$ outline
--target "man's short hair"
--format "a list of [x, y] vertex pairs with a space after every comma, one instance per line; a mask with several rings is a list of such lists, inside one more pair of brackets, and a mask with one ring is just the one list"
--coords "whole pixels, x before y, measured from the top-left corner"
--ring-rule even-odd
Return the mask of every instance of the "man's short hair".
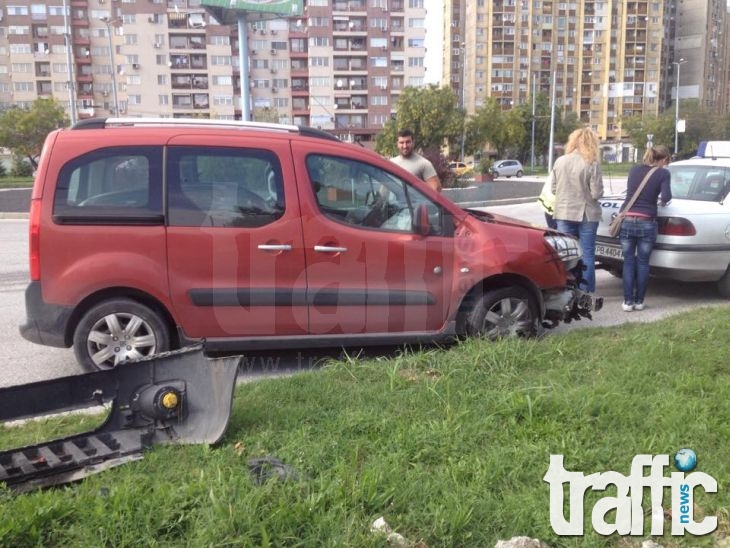
[[414, 134], [412, 130], [406, 128], [398, 131], [397, 136], [398, 137], [407, 137], [414, 138]]

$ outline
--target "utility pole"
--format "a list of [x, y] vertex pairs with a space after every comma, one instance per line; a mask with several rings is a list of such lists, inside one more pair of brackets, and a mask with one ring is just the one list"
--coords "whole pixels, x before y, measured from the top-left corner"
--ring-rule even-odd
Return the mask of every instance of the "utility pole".
[[536, 78], [534, 72], [532, 75], [532, 106], [531, 129], [531, 173], [535, 173], [535, 143], [536, 121]]
[[114, 116], [119, 117], [119, 106], [117, 90], [116, 68], [114, 50], [112, 35], [113, 31], [113, 24], [119, 20], [113, 19], [108, 16], [103, 16], [98, 19], [106, 24], [107, 30], [109, 53], [109, 59], [111, 66], [112, 86], [114, 106]]
[[69, 98], [71, 118], [71, 126], [77, 122], [77, 110], [75, 89], [76, 83], [74, 73], [74, 66], [72, 60], [72, 44], [68, 13], [68, 4], [67, 0], [63, 0], [64, 32], [64, 41], [66, 49], [66, 58], [68, 79], [67, 83]]
[[553, 74], [551, 94], [551, 110], [550, 123], [549, 146], [548, 169], [549, 173], [552, 169], [554, 149], [554, 136], [555, 114], [555, 105], [556, 97], [555, 99], [556, 88], [557, 70]]
[[681, 65], [687, 61], [683, 58], [681, 58], [676, 62], [671, 63], [676, 67], [675, 103], [675, 120], [674, 143], [674, 154], [677, 155], [678, 153], [678, 145], [679, 123], [680, 122], [679, 115], [679, 96], [680, 74]]
[[465, 80], [466, 72], [466, 59], [465, 55], [466, 49], [466, 43], [462, 41], [461, 46], [461, 104], [465, 117], [463, 122], [464, 124], [462, 131], [461, 142], [460, 161], [464, 162], [466, 123], [466, 84]]

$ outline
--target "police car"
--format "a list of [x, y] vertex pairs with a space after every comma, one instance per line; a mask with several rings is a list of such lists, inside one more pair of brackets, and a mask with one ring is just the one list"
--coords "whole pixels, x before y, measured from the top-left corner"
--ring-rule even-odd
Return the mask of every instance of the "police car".
[[[671, 174], [672, 201], [667, 205], [658, 209], [658, 236], [650, 261], [651, 275], [681, 281], [716, 282], [720, 295], [730, 299], [730, 200], [727, 195], [730, 190], [730, 141], [707, 141], [700, 145], [697, 156], [690, 159], [671, 163], [667, 168]], [[597, 266], [602, 267], [620, 277], [623, 261], [620, 241], [608, 235], [608, 226], [611, 220], [618, 212], [626, 195], [616, 195], [602, 198], [602, 217], [599, 224], [596, 251]]]

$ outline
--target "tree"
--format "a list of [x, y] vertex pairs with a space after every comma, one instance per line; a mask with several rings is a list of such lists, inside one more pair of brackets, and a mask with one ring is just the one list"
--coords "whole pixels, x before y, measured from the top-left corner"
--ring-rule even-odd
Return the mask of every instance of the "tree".
[[253, 110], [253, 120], [259, 122], [278, 123], [280, 120], [280, 116], [278, 110], [274, 107], [270, 107], [255, 107]]
[[504, 112], [496, 99], [492, 97], [488, 97], [483, 105], [474, 113], [466, 124], [466, 150], [471, 154], [483, 150], [485, 146], [489, 145], [491, 149], [496, 150], [498, 156], [502, 156], [508, 143], [508, 134]]
[[648, 135], [652, 135], [652, 142], [656, 144], [665, 144], [670, 150], [673, 149], [674, 135], [674, 112], [666, 111], [659, 115], [655, 115], [633, 116], [622, 119], [621, 124], [622, 130], [629, 134], [632, 145], [639, 151], [645, 151]]
[[[515, 106], [509, 110], [503, 110], [496, 98], [488, 97], [483, 106], [479, 108], [467, 123], [467, 147], [470, 153], [482, 150], [485, 146], [489, 146], [501, 158], [512, 157], [520, 159], [524, 163], [529, 163], [531, 159], [533, 130], [532, 100]], [[537, 157], [547, 154], [549, 148], [551, 111], [547, 94], [539, 93], [535, 98], [535, 114], [534, 149]], [[570, 112], [563, 116], [561, 109], [556, 109], [555, 118], [554, 139], [555, 143], [565, 142], [569, 134], [580, 125], [576, 115]]]
[[37, 160], [46, 137], [51, 131], [69, 125], [69, 120], [62, 106], [54, 98], [37, 98], [29, 109], [12, 108], [0, 114], [0, 146], [10, 149], [13, 155], [26, 159], [35, 170], [37, 166]]
[[440, 150], [445, 141], [452, 149], [460, 147], [464, 124], [464, 112], [458, 106], [457, 97], [449, 87], [440, 88], [435, 85], [431, 85], [425, 88], [408, 87], [403, 90], [396, 106], [397, 114], [383, 126], [383, 130], [376, 138], [375, 150], [386, 157], [396, 155], [397, 132], [401, 129], [408, 128], [414, 132], [416, 146], [425, 151]]

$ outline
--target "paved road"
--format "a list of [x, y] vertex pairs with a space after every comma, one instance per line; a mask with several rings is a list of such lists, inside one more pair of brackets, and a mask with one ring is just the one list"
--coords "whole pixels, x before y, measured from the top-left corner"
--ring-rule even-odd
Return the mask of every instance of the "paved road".
[[17, 189], [0, 189], [0, 214], [0, 218], [8, 218], [13, 216], [8, 213], [20, 213], [27, 214], [29, 208], [31, 189], [29, 188], [21, 188]]

